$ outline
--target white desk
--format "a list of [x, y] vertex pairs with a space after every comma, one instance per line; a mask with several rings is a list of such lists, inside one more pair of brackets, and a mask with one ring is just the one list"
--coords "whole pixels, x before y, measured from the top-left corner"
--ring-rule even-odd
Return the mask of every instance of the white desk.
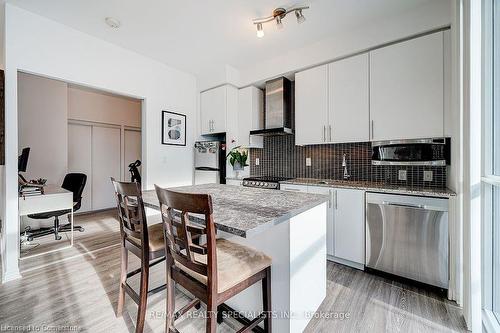
[[44, 186], [44, 194], [35, 196], [21, 196], [18, 198], [19, 202], [18, 208], [19, 212], [19, 220], [23, 216], [40, 213], [62, 210], [71, 210], [71, 241], [69, 247], [73, 246], [73, 193], [58, 186], [50, 185]]

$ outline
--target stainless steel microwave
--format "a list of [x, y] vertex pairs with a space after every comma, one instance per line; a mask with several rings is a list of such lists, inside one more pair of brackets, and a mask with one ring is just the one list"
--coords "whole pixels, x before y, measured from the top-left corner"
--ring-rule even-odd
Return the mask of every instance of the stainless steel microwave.
[[450, 159], [450, 138], [432, 138], [430, 139], [417, 139], [395, 140], [372, 142], [372, 165], [384, 165], [439, 166], [444, 166], [449, 165]]

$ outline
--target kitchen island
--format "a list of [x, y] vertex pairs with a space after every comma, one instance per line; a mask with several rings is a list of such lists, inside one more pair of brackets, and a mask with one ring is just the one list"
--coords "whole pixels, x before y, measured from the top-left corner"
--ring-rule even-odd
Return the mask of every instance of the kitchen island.
[[[215, 222], [218, 232], [218, 236], [259, 250], [272, 257], [272, 284], [273, 332], [302, 332], [326, 295], [326, 228], [327, 196], [305, 193], [299, 193], [214, 184], [171, 188], [175, 191], [189, 193], [203, 193], [212, 195]], [[254, 313], [258, 313], [263, 309], [260, 282], [226, 302], [230, 307], [243, 312], [249, 317]], [[145, 191], [142, 197], [147, 208], [160, 209], [155, 191]]]

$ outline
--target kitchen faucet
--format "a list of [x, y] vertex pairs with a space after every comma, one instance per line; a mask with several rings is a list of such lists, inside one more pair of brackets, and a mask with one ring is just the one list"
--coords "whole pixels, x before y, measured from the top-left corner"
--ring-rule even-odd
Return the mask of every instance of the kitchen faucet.
[[349, 173], [348, 174], [346, 158], [346, 154], [343, 154], [343, 157], [342, 166], [344, 170], [343, 171], [343, 179], [346, 180], [350, 178], [351, 177]]

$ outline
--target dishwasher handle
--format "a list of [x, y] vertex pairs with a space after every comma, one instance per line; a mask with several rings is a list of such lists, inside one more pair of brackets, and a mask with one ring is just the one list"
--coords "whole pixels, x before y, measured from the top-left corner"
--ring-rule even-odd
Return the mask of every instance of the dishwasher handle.
[[382, 204], [384, 205], [401, 207], [408, 208], [424, 209], [427, 207], [424, 205], [414, 204], [404, 203], [400, 203], [385, 201], [383, 201]]
[[388, 206], [392, 206], [401, 208], [418, 209], [426, 210], [431, 211], [440, 211], [447, 212], [447, 209], [439, 206], [437, 205], [427, 205], [419, 204], [405, 203], [386, 201], [382, 201], [382, 205]]

